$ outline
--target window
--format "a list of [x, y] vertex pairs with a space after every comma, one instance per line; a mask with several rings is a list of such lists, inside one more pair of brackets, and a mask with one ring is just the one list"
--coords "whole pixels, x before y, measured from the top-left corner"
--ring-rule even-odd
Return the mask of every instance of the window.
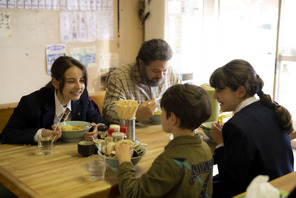
[[292, 20], [295, 19], [296, 15], [295, 9], [296, 5], [296, 1], [292, 0], [283, 0], [282, 3], [281, 15], [279, 34], [279, 47], [278, 66], [276, 78], [276, 83], [275, 98], [280, 104], [284, 106], [289, 110], [292, 115], [292, 118], [295, 122], [296, 118], [296, 107], [294, 103], [294, 99], [296, 95], [295, 91], [296, 77], [296, 28]]
[[193, 72], [193, 82], [197, 84], [208, 83], [209, 77], [214, 69], [225, 64], [233, 59], [244, 59], [250, 62], [255, 68], [258, 73], [263, 79], [265, 83], [264, 91], [273, 94], [276, 44], [277, 32], [278, 0], [219, 0], [209, 0], [205, 1], [199, 0], [167, 0], [166, 31], [165, 38], [170, 44], [174, 51], [173, 65], [178, 67], [180, 73], [184, 74]]
[[295, 121], [296, 117], [296, 109], [293, 109], [293, 95], [291, 91], [293, 88], [293, 81], [288, 81], [287, 74], [292, 79], [296, 79], [295, 69], [296, 65], [296, 27], [293, 23], [296, 16], [295, 8], [296, 4], [296, 0], [183, 0], [165, 0], [161, 1], [151, 1], [151, 4], [163, 4], [155, 7], [165, 7], [165, 26], [164, 34], [157, 34], [158, 29], [153, 26], [159, 18], [156, 13], [151, 14], [151, 18], [155, 17], [155, 21], [151, 20], [150, 25], [145, 24], [145, 28], [154, 34], [149, 35], [145, 31], [145, 38], [158, 37], [164, 38], [170, 44], [173, 49], [174, 53], [172, 64], [180, 73], [195, 84], [200, 85], [208, 82], [211, 74], [216, 68], [221, 66], [234, 59], [244, 59], [251, 63], [264, 82], [263, 91], [268, 94], [291, 112]]

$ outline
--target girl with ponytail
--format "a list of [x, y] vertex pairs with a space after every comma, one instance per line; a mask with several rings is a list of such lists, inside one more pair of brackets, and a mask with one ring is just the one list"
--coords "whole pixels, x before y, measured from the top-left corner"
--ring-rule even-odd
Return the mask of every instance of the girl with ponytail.
[[[273, 101], [270, 96], [262, 91], [263, 81], [253, 68], [251, 64], [244, 60], [237, 60], [231, 61], [225, 65], [216, 69], [210, 77], [210, 84], [215, 90], [214, 98], [220, 103], [220, 108], [222, 112], [233, 111], [235, 115], [222, 126], [218, 123], [213, 123], [211, 131], [211, 135], [218, 145], [215, 150], [214, 157], [214, 161], [218, 165], [219, 175], [214, 176], [213, 197], [230, 197], [245, 191], [250, 182], [258, 175], [268, 175], [270, 180], [294, 171], [293, 166], [294, 160], [291, 145], [290, 134], [294, 131], [292, 123], [291, 115], [287, 109]], [[259, 101], [255, 96], [259, 96]]]

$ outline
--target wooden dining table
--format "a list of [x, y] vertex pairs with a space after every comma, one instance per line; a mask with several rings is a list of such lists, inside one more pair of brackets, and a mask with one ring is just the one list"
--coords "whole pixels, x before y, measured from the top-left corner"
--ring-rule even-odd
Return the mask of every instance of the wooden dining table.
[[[0, 182], [9, 190], [19, 197], [101, 197], [120, 197], [118, 188], [117, 171], [112, 171], [108, 166], [105, 175], [105, 179], [100, 181], [92, 181], [89, 179], [88, 164], [88, 158], [81, 156], [78, 152], [78, 147], [77, 143], [61, 142], [55, 142], [52, 151], [51, 155], [39, 155], [37, 145], [22, 145], [0, 144]], [[138, 177], [147, 171], [156, 157], [164, 150], [164, 146], [170, 141], [170, 134], [162, 131], [161, 125], [143, 124], [141, 123], [136, 125], [136, 138], [142, 143], [147, 144], [147, 153], [135, 167], [136, 171], [136, 176]]]
[[[41, 155], [39, 154], [37, 145], [22, 145], [0, 144], [0, 183], [12, 192], [19, 197], [98, 197], [102, 198], [107, 197], [121, 197], [118, 188], [117, 171], [113, 171], [107, 167], [104, 180], [98, 181], [93, 181], [89, 179], [88, 164], [88, 158], [78, 154], [78, 144], [59, 141], [54, 143], [51, 155]], [[147, 123], [136, 123], [136, 138], [142, 143], [147, 144], [147, 153], [135, 167], [136, 173], [136, 177], [139, 177], [148, 170], [155, 158], [164, 150], [164, 146], [168, 144], [171, 138], [171, 134], [163, 132], [161, 125], [154, 125]], [[296, 173], [294, 171], [293, 175], [289, 175], [271, 182], [275, 187], [290, 192], [293, 185], [295, 186]], [[204, 140], [209, 144], [210, 148], [214, 151], [216, 144], [210, 142], [205, 136]], [[201, 128], [197, 131], [202, 133]]]
[[[288, 193], [291, 193], [294, 188], [295, 190], [296, 186], [296, 171], [292, 172], [283, 176], [273, 180], [269, 182], [272, 186]], [[244, 198], [246, 196], [246, 192], [245, 192], [243, 193], [242, 193], [233, 197], [234, 198]]]
[[[100, 181], [92, 181], [89, 179], [88, 164], [88, 158], [81, 156], [78, 152], [78, 143], [72, 143], [59, 141], [54, 143], [51, 155], [40, 155], [37, 145], [22, 145], [0, 144], [0, 183], [12, 192], [19, 197], [101, 197], [121, 197], [118, 188], [117, 171], [112, 171], [108, 166], [105, 175], [105, 179]], [[168, 144], [171, 138], [171, 134], [163, 132], [161, 124], [152, 124], [147, 121], [142, 123], [137, 123], [135, 131], [136, 138], [140, 143], [147, 144], [146, 148], [148, 152], [146, 154], [135, 167], [136, 173], [136, 177], [139, 177], [148, 170], [155, 158], [164, 150], [164, 146]]]
[[[55, 142], [51, 155], [41, 155], [39, 154], [37, 145], [22, 145], [0, 144], [0, 183], [2, 184], [12, 192], [19, 197], [98, 197], [102, 198], [107, 197], [121, 197], [118, 188], [117, 172], [107, 167], [104, 180], [98, 181], [92, 181], [89, 179], [88, 164], [88, 158], [78, 154], [78, 147], [77, 143], [61, 142]], [[136, 177], [139, 177], [148, 170], [155, 158], [164, 150], [164, 146], [168, 144], [172, 134], [163, 132], [161, 125], [155, 125], [147, 123], [136, 123], [136, 138], [142, 143], [147, 144], [147, 153], [135, 167], [136, 171]], [[270, 182], [271, 184], [280, 189], [289, 192], [296, 186], [296, 171]], [[212, 143], [205, 136], [204, 140], [209, 144], [210, 148], [214, 151], [216, 144]], [[244, 197], [245, 193], [235, 197]], [[202, 133], [201, 129], [197, 130]]]

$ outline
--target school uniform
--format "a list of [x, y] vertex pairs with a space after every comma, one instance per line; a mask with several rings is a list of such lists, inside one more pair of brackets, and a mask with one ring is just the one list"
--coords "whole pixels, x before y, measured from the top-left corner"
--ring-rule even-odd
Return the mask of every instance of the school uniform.
[[294, 161], [290, 137], [284, 133], [277, 120], [272, 109], [264, 105], [259, 100], [246, 106], [239, 111], [235, 113], [233, 117], [225, 123], [222, 130], [224, 144], [225, 145], [216, 149], [214, 155], [214, 160], [218, 165], [220, 181], [216, 183], [214, 181], [213, 197], [231, 197], [240, 193], [244, 192], [252, 180], [258, 175], [268, 175], [270, 180], [277, 178], [293, 171], [293, 165]]
[[[26, 96], [23, 96], [20, 101], [14, 112], [0, 135], [0, 140], [3, 144], [7, 143], [12, 144], [37, 144], [37, 142], [33, 139], [37, 131], [42, 128], [48, 129], [52, 129], [53, 122], [56, 116], [55, 107], [55, 89], [44, 87], [39, 90], [32, 93]], [[90, 102], [87, 90], [85, 90], [78, 101], [71, 101], [71, 120], [75, 120], [91, 122], [109, 124], [99, 114], [94, 107]]]

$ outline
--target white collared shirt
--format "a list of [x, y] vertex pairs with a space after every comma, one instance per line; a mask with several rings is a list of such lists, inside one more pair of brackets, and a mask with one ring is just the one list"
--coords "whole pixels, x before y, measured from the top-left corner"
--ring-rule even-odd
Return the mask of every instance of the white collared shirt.
[[[71, 99], [68, 104], [64, 107], [63, 106], [58, 99], [56, 92], [55, 90], [55, 112], [56, 112], [55, 114], [54, 123], [58, 123], [58, 118], [65, 110], [67, 107], [70, 111], [72, 110], [71, 107]], [[70, 114], [69, 117], [68, 116], [67, 120], [71, 120], [70, 116], [71, 116]]]
[[249, 105], [257, 101], [256, 97], [255, 96], [251, 96], [253, 97], [250, 97], [244, 100], [239, 104], [234, 112], [235, 113], [239, 112], [240, 110]]
[[[70, 111], [72, 110], [71, 107], [71, 99], [68, 104], [64, 107], [63, 106], [58, 99], [56, 92], [56, 89], [55, 91], [55, 114], [54, 121], [53, 125], [54, 124], [58, 123], [58, 118], [65, 110], [67, 107]], [[40, 128], [42, 129], [39, 129], [36, 133], [34, 137], [34, 141], [38, 142], [38, 137], [41, 135], [42, 131], [44, 128]], [[70, 114], [67, 119], [67, 120], [71, 120], [71, 114]]]

